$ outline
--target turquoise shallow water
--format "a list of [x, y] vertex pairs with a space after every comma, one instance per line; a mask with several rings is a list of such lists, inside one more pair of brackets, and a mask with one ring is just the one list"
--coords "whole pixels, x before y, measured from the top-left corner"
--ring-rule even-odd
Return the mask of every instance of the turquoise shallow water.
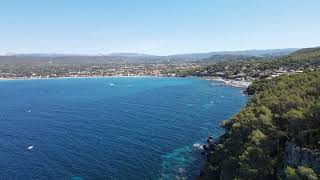
[[217, 136], [223, 132], [219, 127], [221, 121], [227, 119], [240, 110], [247, 100], [246, 96], [242, 95], [243, 89], [225, 86], [213, 81], [209, 81], [193, 78], [159, 78], [153, 77], [125, 78], [109, 78], [60, 79], [0, 81], [0, 177], [7, 179], [182, 179], [191, 178], [199, 173], [199, 169], [205, 157], [201, 155], [199, 145], [204, 142], [209, 134]]

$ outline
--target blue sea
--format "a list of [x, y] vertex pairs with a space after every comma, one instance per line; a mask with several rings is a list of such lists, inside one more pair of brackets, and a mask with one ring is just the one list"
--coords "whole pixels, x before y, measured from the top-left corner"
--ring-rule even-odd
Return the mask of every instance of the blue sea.
[[242, 94], [243, 89], [223, 85], [218, 82], [194, 78], [126, 77], [119, 78], [112, 77], [108, 78], [64, 78], [56, 79], [0, 81], [0, 179], [72, 179], [76, 180], [87, 179], [138, 179], [190, 179], [199, 174], [201, 167], [205, 161], [205, 156], [201, 154], [201, 146], [209, 135], [217, 137], [224, 132], [219, 126], [222, 121], [228, 119], [242, 108], [247, 101], [247, 97]]

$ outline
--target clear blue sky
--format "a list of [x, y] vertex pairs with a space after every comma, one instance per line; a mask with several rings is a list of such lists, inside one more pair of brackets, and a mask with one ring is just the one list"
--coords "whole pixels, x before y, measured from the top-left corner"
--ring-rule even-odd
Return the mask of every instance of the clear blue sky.
[[132, 52], [158, 54], [163, 55], [167, 54], [231, 50], [303, 47], [320, 46], [320, 0], [0, 0], [0, 54], [7, 53], [67, 53], [94, 54], [116, 52]]

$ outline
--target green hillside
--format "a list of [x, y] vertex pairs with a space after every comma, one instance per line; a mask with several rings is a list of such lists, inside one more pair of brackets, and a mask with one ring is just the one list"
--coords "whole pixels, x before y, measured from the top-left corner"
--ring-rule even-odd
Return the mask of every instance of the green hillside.
[[212, 145], [208, 157], [208, 163], [205, 170], [205, 175], [199, 179], [275, 179], [279, 178], [298, 179], [317, 179], [316, 169], [306, 164], [302, 164], [294, 166], [287, 165], [285, 154], [286, 143], [291, 142], [302, 148], [307, 149], [311, 152], [320, 150], [320, 146], [318, 141], [320, 138], [320, 70], [311, 72], [294, 75], [284, 75], [277, 78], [255, 82], [250, 88], [254, 95], [251, 100], [244, 109], [230, 120], [223, 123], [226, 132], [220, 139], [217, 144]]
[[307, 48], [295, 51], [296, 52], [291, 53], [288, 57], [295, 60], [303, 60], [316, 59], [320, 60], [320, 47], [316, 47], [314, 48]]

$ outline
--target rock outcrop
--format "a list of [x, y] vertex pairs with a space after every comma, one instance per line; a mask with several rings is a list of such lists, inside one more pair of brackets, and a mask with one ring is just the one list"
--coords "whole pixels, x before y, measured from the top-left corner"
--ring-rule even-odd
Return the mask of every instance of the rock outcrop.
[[316, 173], [320, 173], [320, 151], [318, 150], [311, 150], [306, 148], [302, 148], [296, 145], [295, 143], [288, 141], [287, 143], [286, 141], [285, 154], [285, 161], [288, 166], [296, 167], [300, 166], [305, 165], [313, 169]]

